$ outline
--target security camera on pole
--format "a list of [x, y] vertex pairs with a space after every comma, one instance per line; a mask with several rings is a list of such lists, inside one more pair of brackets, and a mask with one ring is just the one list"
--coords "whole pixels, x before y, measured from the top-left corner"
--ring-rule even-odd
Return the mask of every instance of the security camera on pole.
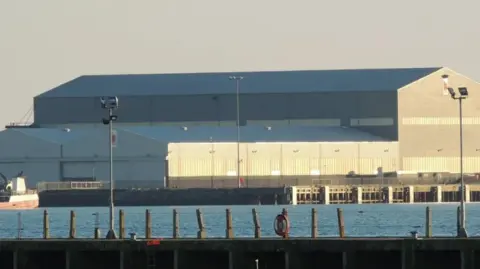
[[113, 175], [113, 122], [117, 120], [118, 117], [115, 115], [113, 115], [113, 111], [118, 108], [118, 98], [115, 96], [104, 97], [100, 98], [102, 108], [108, 110], [108, 118], [103, 118], [101, 122], [105, 125], [109, 125], [109, 158], [110, 174], [109, 172], [110, 178], [110, 189], [109, 220], [109, 230], [106, 237], [108, 239], [117, 239], [114, 228], [114, 205], [113, 190], [114, 190]]

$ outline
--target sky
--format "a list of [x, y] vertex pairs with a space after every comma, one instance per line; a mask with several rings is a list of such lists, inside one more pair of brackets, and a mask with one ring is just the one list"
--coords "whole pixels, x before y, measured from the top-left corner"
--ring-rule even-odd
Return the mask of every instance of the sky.
[[478, 16], [480, 0], [409, 0], [397, 1], [375, 0], [297, 0], [293, 1], [279, 0], [90, 0], [75, 1], [55, 0], [30, 1], [0, 0], [0, 127], [12, 122], [33, 120], [27, 113], [32, 109], [34, 96], [79, 76], [89, 74], [116, 74], [284, 70], [447, 66], [480, 82], [480, 30]]

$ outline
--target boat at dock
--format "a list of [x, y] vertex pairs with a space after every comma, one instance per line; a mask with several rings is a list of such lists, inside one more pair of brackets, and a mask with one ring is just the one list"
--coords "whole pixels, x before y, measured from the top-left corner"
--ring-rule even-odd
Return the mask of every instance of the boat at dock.
[[12, 210], [29, 209], [33, 209], [38, 208], [39, 204], [39, 198], [38, 194], [35, 190], [31, 190], [27, 189], [26, 184], [26, 179], [20, 174], [13, 178], [9, 180], [2, 174], [0, 173], [4, 181], [0, 185], [0, 210]]

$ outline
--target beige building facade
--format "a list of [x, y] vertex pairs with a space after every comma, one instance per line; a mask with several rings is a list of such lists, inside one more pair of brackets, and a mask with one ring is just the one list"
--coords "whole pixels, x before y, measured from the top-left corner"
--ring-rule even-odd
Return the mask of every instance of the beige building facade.
[[406, 171], [425, 172], [445, 172], [458, 173], [460, 169], [460, 132], [459, 101], [453, 100], [444, 87], [441, 75], [449, 75], [449, 83], [451, 88], [468, 87], [469, 97], [462, 101], [463, 115], [463, 142], [464, 172], [471, 173], [480, 173], [480, 84], [448, 68], [443, 68], [427, 76], [398, 90], [398, 130], [399, 152], [401, 159], [401, 169]]
[[[380, 167], [384, 171], [398, 171], [398, 142], [294, 142], [292, 143], [240, 143], [240, 176], [245, 177], [270, 177], [274, 178], [278, 176], [308, 176], [317, 177], [329, 175], [368, 174], [377, 174]], [[177, 179], [195, 177], [208, 179], [209, 177], [224, 178], [229, 176], [234, 178], [237, 174], [237, 166], [236, 143], [169, 143], [168, 165], [169, 177]]]

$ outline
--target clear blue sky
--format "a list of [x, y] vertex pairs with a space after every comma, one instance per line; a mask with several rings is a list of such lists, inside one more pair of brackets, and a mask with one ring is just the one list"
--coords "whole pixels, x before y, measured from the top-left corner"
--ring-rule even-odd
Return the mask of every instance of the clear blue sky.
[[59, 84], [84, 74], [141, 73], [303, 69], [318, 69], [447, 66], [476, 80], [480, 81], [480, 29], [478, 20], [479, 0], [412, 0], [396, 1], [374, 0], [340, 0], [336, 1], [304, 0], [289, 1], [281, 0], [97, 0], [68, 1], [60, 0], [25, 1], [0, 1], [0, 87], [2, 95], [0, 99], [0, 125], [20, 120], [32, 105], [32, 97]]

